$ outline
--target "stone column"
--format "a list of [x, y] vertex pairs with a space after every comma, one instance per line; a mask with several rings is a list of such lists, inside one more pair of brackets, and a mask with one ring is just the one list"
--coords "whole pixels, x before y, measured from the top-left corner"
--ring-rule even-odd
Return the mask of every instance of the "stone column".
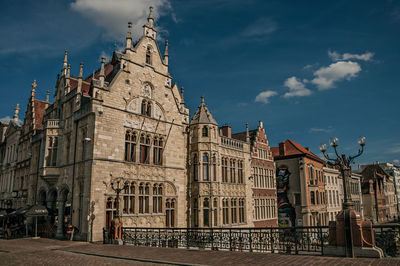
[[65, 204], [65, 200], [63, 199], [59, 199], [58, 202], [59, 203], [58, 210], [58, 218], [56, 236], [54, 236], [58, 239], [63, 239], [64, 237], [64, 218]]

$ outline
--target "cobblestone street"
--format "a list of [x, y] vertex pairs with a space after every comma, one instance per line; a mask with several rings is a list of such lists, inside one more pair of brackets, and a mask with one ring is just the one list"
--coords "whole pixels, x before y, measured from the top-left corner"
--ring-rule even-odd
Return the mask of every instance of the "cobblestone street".
[[273, 254], [267, 254], [240, 252], [214, 251], [159, 248], [124, 246], [96, 244], [92, 244], [81, 242], [60, 241], [51, 239], [16, 239], [14, 240], [0, 240], [0, 265], [111, 265], [181, 265], [285, 265], [400, 265], [400, 260], [388, 258], [382, 259], [353, 259], [313, 256], [304, 256]]

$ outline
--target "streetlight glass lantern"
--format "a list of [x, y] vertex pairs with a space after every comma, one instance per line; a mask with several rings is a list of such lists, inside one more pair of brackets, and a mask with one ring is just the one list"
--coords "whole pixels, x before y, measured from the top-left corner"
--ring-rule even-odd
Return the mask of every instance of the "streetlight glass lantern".
[[329, 141], [330, 146], [335, 147], [337, 147], [339, 144], [339, 140], [338, 138], [334, 136], [335, 137], [331, 137]]
[[325, 153], [327, 149], [327, 144], [325, 143], [321, 143], [323, 144], [320, 144], [319, 148], [322, 153]]
[[363, 136], [359, 138], [358, 142], [360, 146], [365, 146], [366, 138], [367, 137]]

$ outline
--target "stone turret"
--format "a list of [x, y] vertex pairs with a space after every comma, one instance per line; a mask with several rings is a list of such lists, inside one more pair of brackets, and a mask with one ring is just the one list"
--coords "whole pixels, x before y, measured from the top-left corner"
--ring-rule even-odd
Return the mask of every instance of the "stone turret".
[[152, 14], [153, 8], [154, 7], [150, 7], [149, 10], [150, 10], [149, 15], [147, 19], [148, 22], [143, 26], [144, 30], [143, 35], [154, 39], [155, 41], [156, 37], [157, 30], [154, 28], [154, 19]]
[[19, 104], [17, 104], [15, 109], [13, 110], [15, 110], [14, 114], [13, 119], [14, 122], [18, 122], [19, 120], [18, 116], [19, 110]]

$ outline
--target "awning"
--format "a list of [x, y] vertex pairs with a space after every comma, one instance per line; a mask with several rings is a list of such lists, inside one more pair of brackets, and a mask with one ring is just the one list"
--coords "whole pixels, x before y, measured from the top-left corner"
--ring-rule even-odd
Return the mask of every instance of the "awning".
[[41, 205], [33, 205], [35, 206], [31, 206], [27, 212], [24, 214], [29, 217], [40, 216], [46, 216], [48, 215], [48, 211], [46, 207]]
[[29, 209], [32, 206], [25, 206], [27, 207], [23, 207], [19, 208], [12, 212], [7, 215], [9, 216], [14, 216], [21, 215], [25, 215], [25, 214]]

